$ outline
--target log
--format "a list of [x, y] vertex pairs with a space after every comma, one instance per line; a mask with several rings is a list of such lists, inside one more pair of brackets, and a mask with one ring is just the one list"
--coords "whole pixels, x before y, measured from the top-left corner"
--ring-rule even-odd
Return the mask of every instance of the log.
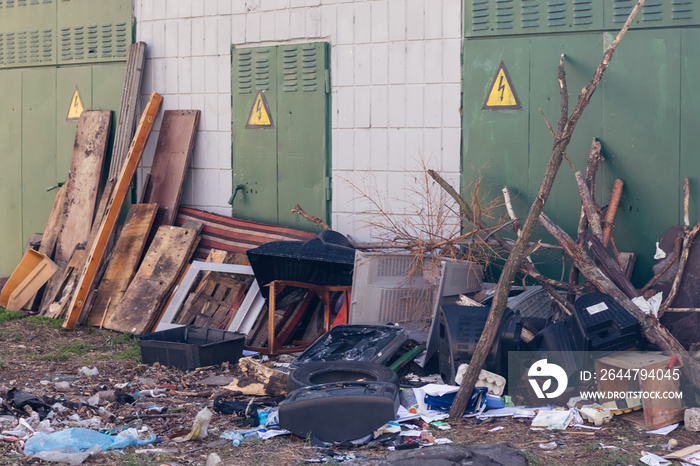
[[[595, 138], [593, 138], [589, 152], [589, 156], [587, 161], [586, 178], [586, 185], [591, 193], [595, 193], [595, 177], [599, 164], [602, 159], [600, 154], [601, 150], [601, 143]], [[588, 220], [582, 205], [577, 232], [577, 244], [583, 244], [584, 238], [588, 230]], [[569, 276], [569, 282], [572, 286], [578, 284], [579, 278], [579, 272], [577, 268], [572, 265]], [[572, 304], [575, 299], [575, 293], [570, 293], [567, 297]]]
[[602, 239], [603, 235], [600, 217], [596, 209], [591, 192], [586, 185], [586, 182], [582, 173], [576, 170], [575, 176], [579, 190], [580, 196], [582, 200], [582, 208], [593, 233], [597, 238]]
[[620, 201], [624, 184], [622, 180], [616, 178], [604, 220], [603, 235], [603, 246], [607, 247], [609, 241], [612, 234], [613, 223]]

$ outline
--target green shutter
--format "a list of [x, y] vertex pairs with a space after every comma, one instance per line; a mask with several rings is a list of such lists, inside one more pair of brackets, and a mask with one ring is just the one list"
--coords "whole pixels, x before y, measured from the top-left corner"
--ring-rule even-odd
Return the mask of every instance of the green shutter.
[[[329, 159], [329, 99], [326, 82], [328, 66], [328, 43], [311, 43], [239, 49], [232, 50], [233, 158], [233, 184], [240, 189], [234, 194], [233, 215], [241, 218], [313, 230], [315, 226], [291, 213], [291, 209], [298, 203], [308, 212], [328, 222], [331, 201], [327, 193], [327, 181], [330, 174]], [[251, 126], [247, 124], [259, 91], [262, 91], [269, 110], [272, 123], [270, 127]]]

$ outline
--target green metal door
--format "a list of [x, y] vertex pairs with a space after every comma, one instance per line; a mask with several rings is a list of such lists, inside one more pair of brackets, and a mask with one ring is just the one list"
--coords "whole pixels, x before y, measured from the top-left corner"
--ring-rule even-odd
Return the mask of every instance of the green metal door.
[[[557, 71], [560, 55], [565, 53], [570, 112], [576, 103], [579, 91], [590, 81], [606, 47], [623, 24], [635, 2], [624, 0], [530, 0], [526, 1], [490, 0], [469, 0], [465, 7], [465, 38], [463, 52], [463, 188], [467, 190], [476, 173], [483, 175], [481, 187], [497, 194], [505, 184], [511, 191], [518, 214], [524, 215], [537, 192], [552, 151], [553, 138], [541, 113], [555, 129], [561, 111]], [[700, 24], [697, 3], [686, 0], [648, 0], [617, 50], [609, 68], [577, 126], [567, 152], [577, 170], [584, 171], [592, 137], [601, 140], [604, 160], [598, 171], [596, 197], [601, 206], [607, 205], [614, 179], [621, 178], [626, 184], [615, 222], [615, 240], [618, 249], [639, 254], [632, 281], [640, 286], [650, 278], [655, 240], [670, 226], [682, 222], [681, 179], [690, 176], [691, 200], [700, 197], [697, 150], [700, 139], [696, 126], [700, 113], [700, 101], [693, 85], [700, 68], [700, 61], [692, 48], [700, 38], [696, 26]], [[572, 171], [564, 162], [544, 211], [570, 234], [575, 234], [580, 212], [580, 199]], [[518, 109], [484, 110], [484, 102], [501, 61], [506, 66], [522, 106]], [[560, 252], [556, 262], [542, 256], [539, 266], [551, 276], [561, 277]], [[691, 223], [700, 219], [700, 203], [691, 203]], [[554, 241], [541, 230], [535, 236]]]
[[[328, 43], [308, 43], [232, 50], [233, 76], [232, 94], [233, 116], [233, 184], [241, 189], [234, 192], [233, 213], [236, 217], [310, 230], [314, 229], [313, 225], [290, 212], [297, 203], [307, 212], [329, 223], [330, 212], [329, 113]], [[258, 122], [253, 111], [269, 112], [269, 121], [264, 117]]]
[[128, 47], [132, 40], [131, 17], [131, 2], [127, 0], [0, 0], [0, 94], [3, 104], [0, 110], [0, 158], [3, 168], [0, 172], [0, 257], [0, 276], [8, 276], [18, 263], [27, 240], [31, 234], [43, 232], [56, 193], [46, 188], [67, 181], [77, 125], [77, 121], [67, 119], [71, 99], [77, 88], [85, 110], [111, 109], [116, 112], [119, 107]]

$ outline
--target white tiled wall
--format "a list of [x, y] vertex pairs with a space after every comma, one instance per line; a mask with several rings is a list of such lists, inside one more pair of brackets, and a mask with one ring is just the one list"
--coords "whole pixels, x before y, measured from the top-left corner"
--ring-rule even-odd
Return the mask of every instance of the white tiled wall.
[[[200, 109], [202, 113], [191, 168], [183, 194], [183, 204], [229, 216], [231, 208], [227, 203], [232, 191], [231, 142], [231, 45], [269, 44], [291, 40], [326, 41], [331, 43], [333, 208], [332, 226], [361, 240], [371, 239], [372, 231], [365, 226], [373, 207], [359, 197], [351, 185], [360, 186], [367, 193], [379, 193], [381, 202], [394, 212], [406, 212], [405, 201], [412, 182], [417, 159], [423, 157], [457, 187], [459, 182], [460, 156], [460, 119], [462, 0], [134, 0], [134, 12], [137, 23], [137, 40], [148, 43], [142, 98], [144, 103], [153, 90], [164, 96], [164, 109]], [[151, 135], [140, 175], [149, 167], [158, 133]]]

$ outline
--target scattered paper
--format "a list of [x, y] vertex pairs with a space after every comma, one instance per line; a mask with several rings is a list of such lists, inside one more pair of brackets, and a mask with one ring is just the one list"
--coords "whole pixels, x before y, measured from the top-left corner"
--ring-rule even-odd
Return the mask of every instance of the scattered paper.
[[493, 428], [489, 430], [487, 431], [489, 432], [493, 432], [498, 431], [504, 429], [504, 427], [502, 426], [498, 426]]
[[644, 451], [641, 451], [642, 455], [643, 455], [640, 459], [641, 462], [650, 466], [666, 466], [671, 465], [671, 461], [665, 459], [655, 454]]
[[654, 430], [645, 432], [651, 434], [662, 435], [666, 435], [676, 429], [679, 425], [679, 423], [677, 423], [671, 425]]

